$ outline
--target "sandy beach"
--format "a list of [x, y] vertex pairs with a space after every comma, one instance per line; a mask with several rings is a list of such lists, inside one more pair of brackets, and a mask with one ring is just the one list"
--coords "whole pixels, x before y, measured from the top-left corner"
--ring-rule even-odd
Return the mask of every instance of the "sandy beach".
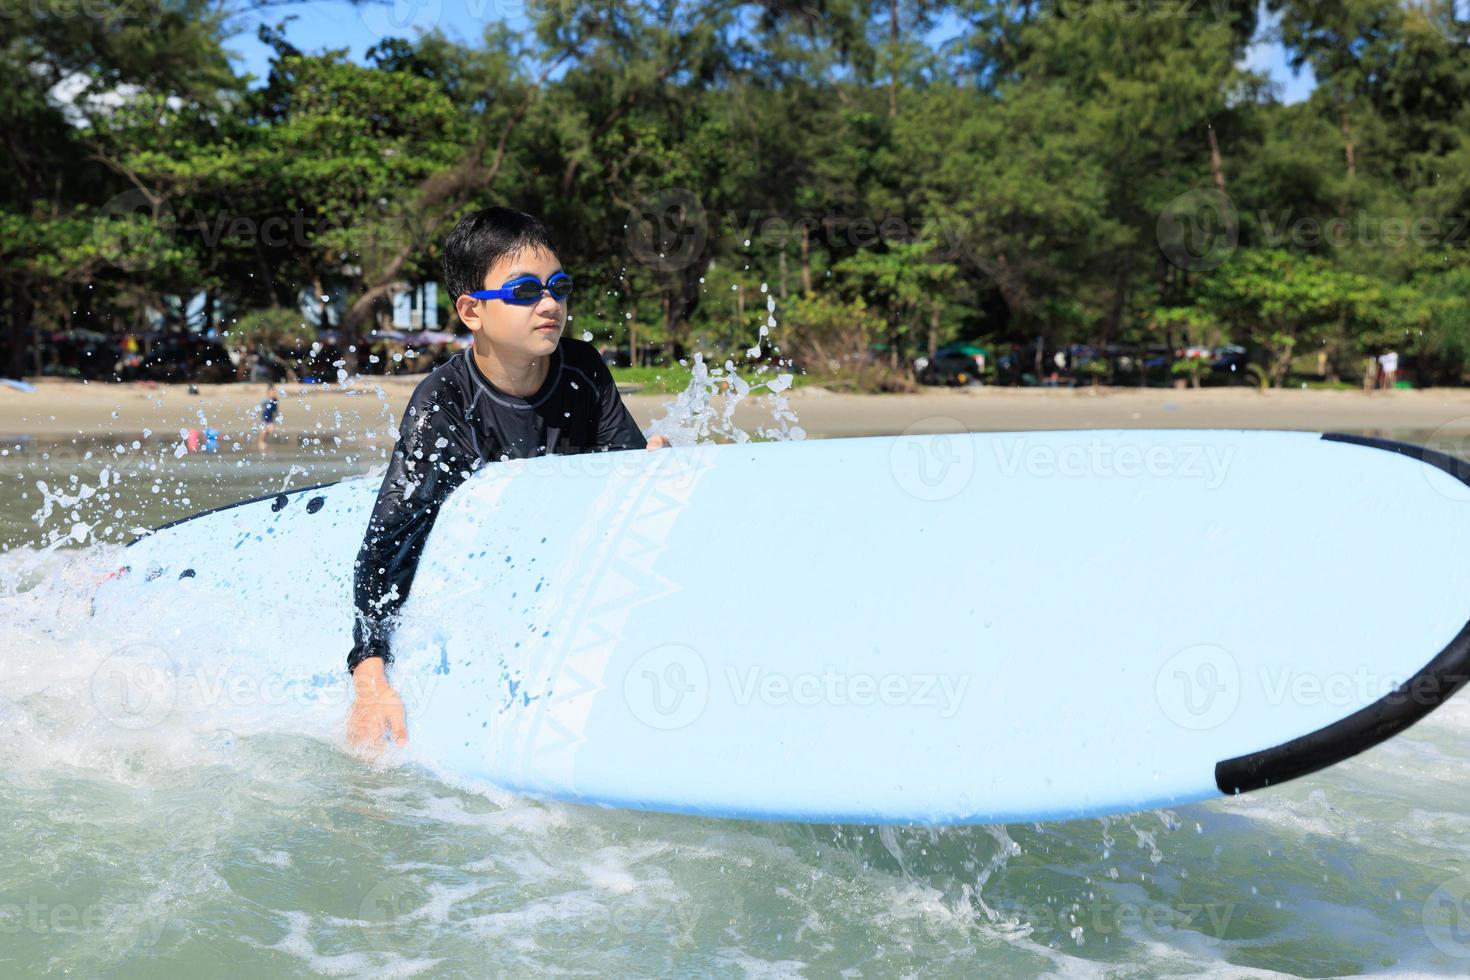
[[[1194, 390], [1087, 387], [1074, 389], [1027, 388], [929, 389], [910, 395], [860, 395], [804, 387], [790, 394], [790, 406], [809, 438], [947, 431], [991, 431], [1079, 428], [1273, 428], [1314, 431], [1470, 434], [1470, 389], [1377, 392], [1224, 388]], [[174, 437], [180, 429], [214, 426], [225, 439], [250, 435], [266, 390], [264, 384], [202, 385], [194, 395], [183, 385], [104, 384], [42, 379], [31, 394], [0, 386], [0, 435], [48, 439], [150, 433]], [[420, 376], [404, 376], [347, 386], [284, 385], [281, 397], [282, 422], [276, 438], [325, 437], [387, 439]], [[627, 393], [624, 399], [642, 427], [666, 415], [670, 394]], [[754, 395], [737, 407], [735, 423], [748, 431], [772, 427], [772, 414], [765, 395]]]

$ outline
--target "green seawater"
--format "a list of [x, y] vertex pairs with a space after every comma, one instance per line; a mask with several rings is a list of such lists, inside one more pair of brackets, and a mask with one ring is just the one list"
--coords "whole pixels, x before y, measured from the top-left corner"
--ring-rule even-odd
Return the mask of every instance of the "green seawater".
[[[387, 445], [321, 443], [176, 456], [174, 442], [131, 435], [79, 443], [0, 440], [0, 814], [0, 976], [208, 977], [213, 976], [574, 976], [859, 977], [1463, 975], [1470, 971], [1470, 708], [1463, 694], [1400, 737], [1322, 773], [1246, 797], [1104, 819], [940, 830], [728, 821], [636, 813], [530, 801], [485, 786], [450, 784], [411, 764], [359, 760], [326, 731], [291, 731], [252, 721], [228, 726], [184, 710], [138, 730], [111, 724], [93, 700], [88, 666], [108, 653], [87, 613], [90, 590], [136, 530], [231, 502], [368, 472], [384, 464]], [[198, 609], [197, 643], [232, 626]]]

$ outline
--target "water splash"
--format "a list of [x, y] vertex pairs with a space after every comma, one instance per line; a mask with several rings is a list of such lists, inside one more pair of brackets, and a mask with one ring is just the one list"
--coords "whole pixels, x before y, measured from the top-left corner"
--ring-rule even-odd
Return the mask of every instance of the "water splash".
[[664, 403], [665, 415], [653, 421], [646, 434], [666, 436], [673, 446], [688, 446], [703, 442], [720, 441], [742, 444], [752, 441], [752, 433], [737, 424], [734, 417], [741, 404], [761, 389], [767, 391], [761, 400], [774, 422], [770, 427], [757, 426], [754, 433], [755, 438], [773, 441], [803, 440], [806, 436], [786, 394], [794, 380], [791, 373], [779, 373], [773, 379], [751, 381], [741, 376], [732, 360], [726, 359], [723, 368], [710, 368], [701, 352], [694, 353], [691, 382], [674, 400]]

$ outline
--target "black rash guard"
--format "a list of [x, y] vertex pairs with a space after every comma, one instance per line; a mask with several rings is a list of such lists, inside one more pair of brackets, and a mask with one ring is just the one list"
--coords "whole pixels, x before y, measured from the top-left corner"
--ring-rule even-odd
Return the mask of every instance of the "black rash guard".
[[354, 644], [348, 656], [349, 672], [366, 658], [379, 657], [390, 664], [389, 636], [393, 619], [407, 597], [425, 541], [444, 500], [479, 467], [492, 462], [543, 455], [646, 448], [646, 440], [623, 403], [608, 368], [595, 348], [585, 341], [563, 338], [552, 355], [545, 383], [530, 397], [511, 396], [496, 388], [479, 369], [469, 349], [459, 353], [431, 373], [413, 392], [398, 432], [398, 439], [355, 564], [354, 585], [355, 617]]

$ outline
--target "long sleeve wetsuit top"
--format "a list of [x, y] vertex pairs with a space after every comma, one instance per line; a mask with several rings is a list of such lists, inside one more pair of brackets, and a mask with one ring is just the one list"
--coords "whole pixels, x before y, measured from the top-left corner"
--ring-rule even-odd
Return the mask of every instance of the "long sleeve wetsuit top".
[[545, 382], [531, 397], [512, 396], [496, 388], [476, 365], [471, 350], [463, 351], [432, 372], [413, 392], [355, 565], [354, 584], [355, 617], [354, 644], [348, 656], [349, 671], [364, 659], [376, 656], [391, 662], [388, 640], [395, 616], [408, 596], [419, 558], [443, 500], [475, 471], [487, 463], [545, 455], [646, 448], [646, 440], [622, 402], [610, 372], [595, 348], [585, 341], [563, 338], [552, 355]]

